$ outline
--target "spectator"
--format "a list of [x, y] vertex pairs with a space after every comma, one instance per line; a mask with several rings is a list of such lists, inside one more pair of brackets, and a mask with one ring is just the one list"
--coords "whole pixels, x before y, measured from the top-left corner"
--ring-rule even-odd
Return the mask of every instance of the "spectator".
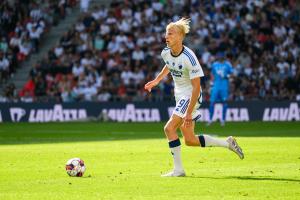
[[[246, 0], [242, 2], [225, 0], [208, 2], [200, 1], [162, 1], [156, 0], [152, 2], [140, 1], [112, 2], [110, 6], [93, 7], [92, 13], [85, 12], [89, 6], [82, 9], [84, 13], [71, 30], [64, 34], [58, 46], [49, 52], [49, 59], [42, 65], [51, 70], [50, 76], [54, 79], [56, 73], [73, 73], [76, 80], [69, 90], [76, 91], [76, 101], [85, 99], [85, 92], [91, 92], [87, 87], [97, 88], [97, 99], [103, 101], [111, 99], [121, 99], [115, 97], [117, 90], [124, 100], [161, 99], [164, 92], [164, 99], [169, 95], [172, 87], [166, 78], [159, 89], [154, 91], [155, 96], [150, 96], [142, 92], [139, 85], [145, 80], [155, 76], [161, 61], [158, 56], [165, 45], [155, 41], [163, 41], [165, 32], [164, 27], [169, 21], [170, 15], [174, 15], [174, 19], [179, 18], [175, 13], [183, 13], [191, 18], [193, 34], [185, 40], [187, 46], [191, 46], [196, 53], [207, 76], [203, 78], [202, 85], [204, 99], [209, 99], [208, 79], [210, 74], [211, 64], [215, 59], [216, 52], [225, 51], [234, 67], [234, 75], [230, 86], [232, 93], [228, 100], [269, 99], [295, 99], [300, 90], [296, 85], [300, 66], [299, 62], [300, 40], [298, 35], [300, 19], [298, 15], [299, 9], [292, 1], [282, 2]], [[25, 49], [28, 38], [24, 32], [24, 27], [17, 23], [13, 39], [8, 40], [13, 48], [26, 58], [32, 49]], [[138, 90], [131, 94], [131, 89], [127, 90], [129, 86]], [[60, 66], [68, 68], [70, 64], [70, 69], [64, 71]], [[59, 83], [54, 82], [55, 86], [59, 88]], [[89, 3], [87, 0], [80, 3]]]
[[5, 57], [4, 53], [0, 51], [0, 72], [1, 82], [6, 82], [8, 80], [9, 76], [9, 68], [10, 64], [8, 59]]
[[80, 8], [81, 12], [85, 12], [86, 13], [87, 12], [89, 8], [89, 4], [90, 0], [80, 0]]

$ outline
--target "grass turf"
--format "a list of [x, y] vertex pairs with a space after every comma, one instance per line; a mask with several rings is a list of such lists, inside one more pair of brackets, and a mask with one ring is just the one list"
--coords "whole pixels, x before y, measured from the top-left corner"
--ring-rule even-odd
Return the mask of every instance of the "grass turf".
[[[197, 131], [220, 136], [235, 135], [243, 149], [245, 153], [245, 158], [242, 162], [236, 155], [223, 148], [195, 148], [183, 146], [182, 151], [183, 163], [188, 176], [183, 178], [161, 178], [160, 174], [172, 169], [172, 158], [169, 152], [167, 144], [162, 132], [163, 123], [56, 123], [38, 124], [16, 123], [0, 124], [0, 199], [134, 199], [299, 199], [300, 193], [300, 123], [293, 122], [267, 123], [256, 122], [248, 123], [229, 123], [224, 127], [220, 127], [217, 123], [210, 127], [206, 127], [201, 123], [197, 125]], [[82, 178], [68, 177], [64, 169], [65, 162], [71, 157], [80, 157], [86, 162], [87, 170]]]

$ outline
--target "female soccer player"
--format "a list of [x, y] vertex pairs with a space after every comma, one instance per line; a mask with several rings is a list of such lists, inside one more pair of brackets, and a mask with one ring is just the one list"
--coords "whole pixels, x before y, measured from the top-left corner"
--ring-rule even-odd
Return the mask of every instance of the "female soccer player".
[[183, 41], [187, 33], [189, 33], [190, 28], [189, 24], [191, 19], [182, 18], [178, 21], [169, 23], [166, 28], [166, 33], [165, 37], [167, 46], [162, 51], [161, 55], [165, 63], [165, 65], [155, 79], [145, 84], [144, 88], [150, 92], [152, 88], [159, 84], [159, 82], [170, 72], [174, 81], [175, 85], [174, 91], [175, 95], [176, 105], [171, 117], [164, 127], [164, 131], [169, 142], [170, 149], [173, 156], [174, 168], [171, 172], [161, 175], [164, 177], [176, 177], [185, 176], [185, 172], [181, 160], [181, 144], [178, 136], [175, 130], [180, 129], [186, 145], [189, 146], [214, 147], [224, 147], [234, 151], [242, 160], [244, 157], [242, 150], [238, 145], [235, 139], [231, 136], [224, 140], [219, 139], [206, 135], [194, 135], [195, 121], [200, 118], [199, 110], [198, 109], [202, 101], [201, 91], [200, 78], [204, 76], [201, 66], [193, 51], [187, 47], [183, 45]]

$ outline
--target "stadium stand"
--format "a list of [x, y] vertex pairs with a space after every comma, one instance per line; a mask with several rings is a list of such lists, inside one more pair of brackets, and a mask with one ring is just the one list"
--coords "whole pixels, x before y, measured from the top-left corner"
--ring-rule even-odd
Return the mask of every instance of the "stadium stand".
[[0, 35], [0, 86], [3, 90], [5, 96], [1, 98], [1, 101], [5, 101], [18, 100], [18, 97], [14, 83], [8, 82], [22, 65], [24, 61], [28, 60], [31, 55], [39, 52], [39, 48], [43, 42], [43, 40], [53, 25], [56, 26], [60, 20], [65, 18], [67, 12], [66, 11], [69, 7], [73, 7], [77, 4], [75, 0], [56, 0], [52, 1], [44, 0], [2, 0], [0, 6], [0, 24], [1, 26]]
[[[206, 77], [201, 81], [205, 99], [209, 99], [209, 83], [210, 65], [215, 59], [216, 52], [225, 52], [234, 67], [235, 71], [231, 81], [230, 100], [238, 101], [259, 99], [266, 100], [300, 100], [300, 35], [300, 4], [296, 1], [257, 1], [253, 0], [235, 1], [228, 0], [220, 1], [198, 1], [194, 0], [180, 1], [155, 1], [115, 1], [108, 6], [102, 6], [95, 5], [87, 12], [83, 12], [72, 28], [64, 33], [60, 40], [30, 71], [30, 78], [19, 94], [15, 93], [12, 85], [7, 93], [8, 98], [18, 95], [21, 101], [59, 101], [63, 102], [86, 101], [153, 101], [170, 100], [172, 96], [172, 81], [168, 78], [149, 94], [143, 89], [143, 84], [152, 79], [162, 66], [160, 54], [165, 45], [164, 40], [164, 33], [166, 24], [183, 16], [190, 17], [192, 21], [192, 28], [191, 33], [186, 39], [186, 44], [196, 52]], [[23, 39], [31, 45], [37, 51], [38, 41], [30, 38], [30, 34]], [[0, 53], [2, 67], [7, 63]], [[37, 11], [36, 20], [40, 19]], [[38, 7], [31, 7], [31, 11]]]

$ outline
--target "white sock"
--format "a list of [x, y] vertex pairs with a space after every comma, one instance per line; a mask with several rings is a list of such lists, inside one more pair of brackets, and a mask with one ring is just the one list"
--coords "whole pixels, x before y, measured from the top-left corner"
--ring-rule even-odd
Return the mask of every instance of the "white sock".
[[177, 147], [170, 148], [171, 150], [171, 152], [173, 156], [174, 167], [174, 171], [183, 171], [183, 168], [181, 158], [181, 146], [177, 146]]
[[[226, 140], [220, 139], [207, 135], [203, 135], [205, 143], [205, 147], [223, 147], [228, 148], [229, 146], [228, 142]], [[200, 135], [199, 137], [201, 137]], [[202, 147], [202, 144], [201, 145]]]
[[171, 151], [173, 158], [174, 167], [174, 171], [183, 171], [183, 168], [181, 158], [181, 144], [179, 138], [178, 139], [171, 141], [169, 141], [169, 147]]

